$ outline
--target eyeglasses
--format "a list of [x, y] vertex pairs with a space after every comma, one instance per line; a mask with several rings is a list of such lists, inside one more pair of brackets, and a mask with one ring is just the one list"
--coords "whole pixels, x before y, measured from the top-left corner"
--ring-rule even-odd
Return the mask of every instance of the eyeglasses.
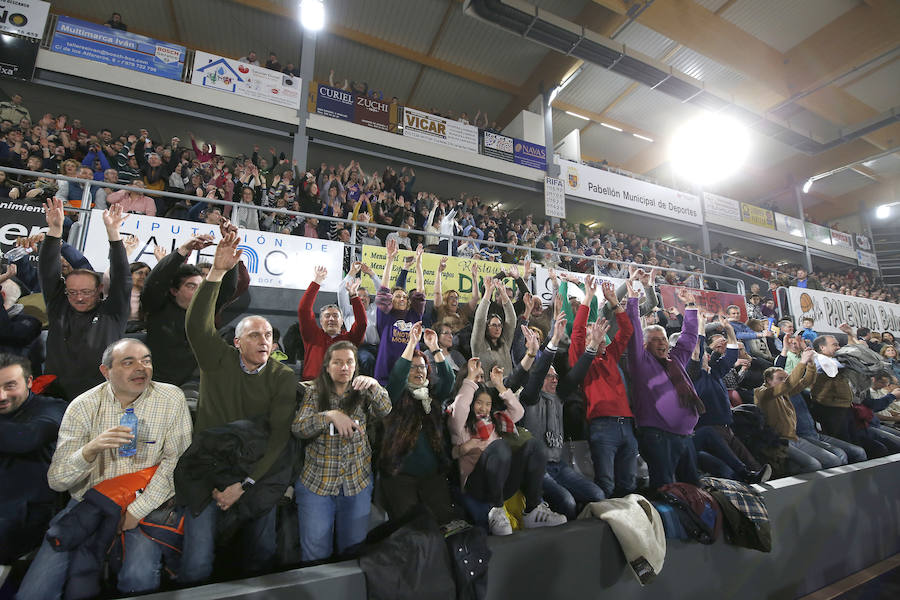
[[93, 289], [73, 290], [66, 289], [65, 292], [66, 296], [71, 297], [81, 297], [88, 298], [93, 296], [97, 293], [97, 289]]
[[427, 371], [427, 365], [422, 364], [424, 365], [411, 365], [410, 370]]

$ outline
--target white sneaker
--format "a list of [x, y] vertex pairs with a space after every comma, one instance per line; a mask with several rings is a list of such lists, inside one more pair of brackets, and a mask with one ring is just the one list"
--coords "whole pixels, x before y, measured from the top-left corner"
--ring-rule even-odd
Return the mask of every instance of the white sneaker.
[[513, 533], [512, 527], [504, 507], [493, 507], [488, 513], [489, 528], [491, 535], [501, 536], [510, 535]]
[[546, 503], [541, 503], [533, 510], [527, 513], [523, 513], [522, 520], [522, 524], [524, 528], [532, 528], [556, 526], [567, 523], [567, 518], [563, 515], [553, 512]]

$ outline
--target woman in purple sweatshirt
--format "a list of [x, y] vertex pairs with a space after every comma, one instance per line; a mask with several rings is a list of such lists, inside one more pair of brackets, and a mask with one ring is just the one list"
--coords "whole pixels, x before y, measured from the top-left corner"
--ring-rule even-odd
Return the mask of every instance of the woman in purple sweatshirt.
[[[380, 338], [376, 361], [374, 376], [383, 385], [387, 385], [392, 366], [402, 354], [408, 343], [410, 330], [415, 323], [421, 321], [425, 312], [424, 277], [422, 262], [424, 249], [420, 243], [416, 251], [416, 289], [409, 295], [402, 287], [395, 287], [392, 291], [383, 286], [377, 291], [376, 304], [378, 308], [376, 323]], [[393, 262], [399, 251], [396, 240], [389, 240], [386, 247], [387, 257], [382, 282], [388, 282]]]
[[684, 318], [680, 338], [671, 349], [664, 329], [658, 326], [649, 326], [646, 330], [642, 329], [637, 305], [630, 302], [626, 311], [635, 331], [628, 343], [628, 362], [632, 383], [632, 408], [639, 433], [638, 437], [640, 453], [648, 464], [651, 488], [655, 489], [667, 483], [678, 481], [697, 484], [696, 458], [691, 440], [691, 434], [704, 408], [687, 375], [686, 368], [698, 337], [697, 310], [690, 289], [680, 288], [677, 295], [685, 304]]

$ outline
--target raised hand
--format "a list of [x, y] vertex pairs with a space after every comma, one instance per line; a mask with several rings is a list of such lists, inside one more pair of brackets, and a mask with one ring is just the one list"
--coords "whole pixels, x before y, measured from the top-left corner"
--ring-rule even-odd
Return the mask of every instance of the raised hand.
[[324, 282], [327, 277], [327, 268], [320, 265], [314, 266], [314, 282], [320, 285]]
[[593, 276], [589, 274], [585, 276], [584, 282], [585, 292], [585, 298], [584, 303], [589, 305], [591, 301], [594, 297], [596, 293], [595, 280]]
[[809, 363], [812, 359], [815, 353], [815, 351], [811, 348], [807, 348], [802, 351], [801, 356], [800, 362], [805, 363]]
[[63, 228], [64, 216], [63, 201], [55, 197], [47, 200], [44, 204], [45, 216], [49, 229], [48, 234], [53, 237], [61, 237]]
[[354, 261], [351, 265], [347, 275], [354, 277], [361, 271], [362, 267], [362, 263], [359, 261]]
[[233, 225], [229, 219], [223, 217], [219, 225], [220, 227], [220, 232], [223, 238], [230, 231], [237, 233], [238, 229], [237, 226]]
[[[612, 306], [616, 306], [619, 302], [615, 292], [615, 287], [611, 281], [603, 281], [601, 285], [601, 289], [604, 299]], [[631, 281], [626, 281], [626, 288], [631, 291], [631, 293], [636, 295], [633, 289]]]
[[564, 337], [566, 333], [567, 320], [565, 314], [562, 313], [558, 315], [553, 324], [552, 334], [550, 343], [553, 345], [558, 347], [559, 344]]
[[[348, 292], [349, 297], [352, 298], [356, 297], [361, 283], [361, 280], [357, 278], [353, 278], [345, 283], [345, 287]], [[326, 274], [327, 277], [327, 271]]]
[[17, 272], [17, 266], [11, 262], [7, 267], [7, 269], [0, 277], [0, 282], [5, 281], [12, 278], [16, 276]]
[[399, 246], [397, 240], [392, 238], [387, 241], [386, 248], [387, 259], [391, 260], [395, 259], [399, 252]]
[[409, 343], [417, 346], [422, 337], [423, 333], [423, 328], [421, 320], [413, 325], [410, 329], [409, 334]]
[[520, 325], [523, 334], [527, 354], [535, 355], [539, 349], [539, 343], [537, 335], [531, 328], [525, 325]]
[[[214, 239], [212, 235], [208, 234], [201, 234], [193, 236], [187, 241], [179, 247], [177, 251], [185, 257], [189, 257], [192, 252], [199, 250], [201, 250], [214, 244]], [[156, 250], [154, 250], [154, 254], [156, 254]]]
[[606, 345], [606, 336], [610, 328], [609, 322], [605, 318], [597, 321], [590, 326], [590, 346], [596, 349], [600, 349]]
[[159, 245], [155, 245], [154, 248], [153, 253], [158, 262], [168, 254], [168, 251], [164, 247]]
[[132, 235], [126, 235], [123, 243], [126, 251], [126, 255], [132, 254], [135, 249], [139, 246], [140, 240], [136, 236]]
[[438, 270], [439, 274], [444, 272], [446, 268], [448, 260], [448, 257], [442, 257], [439, 263]]
[[531, 276], [532, 268], [532, 259], [526, 259], [524, 263], [523, 273], [523, 277], [527, 279]]
[[467, 372], [466, 379], [470, 380], [474, 382], [478, 382], [479, 378], [483, 375], [483, 371], [480, 358], [476, 357], [472, 357], [467, 362]]
[[114, 241], [119, 239], [119, 231], [124, 221], [128, 218], [128, 214], [124, 213], [120, 203], [117, 203], [104, 210], [102, 218], [110, 240]]
[[682, 287], [678, 288], [676, 294], [678, 299], [682, 301], [685, 304], [691, 304], [695, 303], [695, 294], [690, 288]]
[[416, 262], [419, 263], [422, 261], [424, 252], [424, 248], [422, 244], [418, 244], [418, 245], [415, 252], [416, 256]]
[[436, 332], [432, 329], [424, 329], [422, 333], [422, 340], [429, 351], [435, 352], [439, 349], [438, 342], [438, 336]]
[[517, 265], [512, 265], [510, 268], [510, 273], [509, 271], [510, 276], [514, 279], [518, 279], [520, 277], [520, 273], [519, 269]]
[[230, 232], [218, 243], [214, 257], [212, 271], [226, 272], [234, 267], [240, 259], [242, 252], [238, 247], [240, 240], [238, 236], [235, 232]]
[[504, 389], [503, 380], [504, 375], [504, 371], [502, 367], [495, 365], [491, 370], [489, 376], [490, 380], [493, 385], [495, 389], [501, 390]]

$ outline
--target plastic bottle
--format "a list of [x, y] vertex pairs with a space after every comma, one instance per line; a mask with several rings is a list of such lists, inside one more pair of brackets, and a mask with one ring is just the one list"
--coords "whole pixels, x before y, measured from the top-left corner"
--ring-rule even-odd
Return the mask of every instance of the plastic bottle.
[[134, 409], [130, 407], [125, 409], [125, 413], [120, 420], [120, 426], [125, 426], [130, 428], [133, 436], [134, 436], [132, 440], [119, 448], [119, 456], [124, 457], [134, 456], [136, 454], [138, 426], [138, 418], [134, 413]]

